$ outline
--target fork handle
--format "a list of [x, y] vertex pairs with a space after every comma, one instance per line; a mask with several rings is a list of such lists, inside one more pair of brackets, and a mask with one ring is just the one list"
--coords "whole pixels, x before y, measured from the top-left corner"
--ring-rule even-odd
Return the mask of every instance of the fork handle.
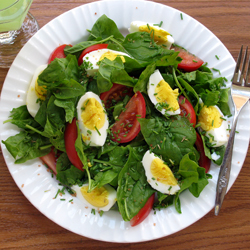
[[230, 134], [224, 157], [220, 170], [218, 178], [216, 191], [215, 210], [215, 215], [218, 215], [225, 196], [227, 190], [229, 179], [231, 169], [231, 165], [233, 148], [235, 133], [238, 118], [239, 112], [236, 112], [235, 117], [234, 115], [233, 123]]

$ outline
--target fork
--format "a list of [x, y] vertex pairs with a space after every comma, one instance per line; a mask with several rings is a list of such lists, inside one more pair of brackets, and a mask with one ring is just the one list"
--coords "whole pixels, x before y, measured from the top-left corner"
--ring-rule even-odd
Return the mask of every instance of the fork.
[[220, 170], [217, 183], [215, 205], [215, 215], [218, 215], [224, 199], [226, 193], [230, 175], [232, 157], [234, 140], [235, 133], [238, 117], [242, 109], [246, 104], [249, 100], [250, 96], [250, 89], [250, 85], [248, 82], [250, 71], [250, 57], [248, 62], [245, 80], [244, 78], [245, 70], [247, 59], [247, 55], [248, 47], [246, 47], [241, 70], [240, 69], [242, 58], [243, 45], [242, 44], [238, 57], [232, 81], [231, 92], [232, 101], [234, 109], [234, 116], [232, 124], [229, 138], [224, 157]]

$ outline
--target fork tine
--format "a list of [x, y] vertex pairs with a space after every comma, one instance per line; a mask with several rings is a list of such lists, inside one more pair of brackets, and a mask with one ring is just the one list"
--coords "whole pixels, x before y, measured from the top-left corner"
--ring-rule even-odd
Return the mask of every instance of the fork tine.
[[242, 65], [242, 69], [239, 82], [242, 87], [243, 85], [243, 81], [245, 70], [246, 63], [248, 50], [248, 46], [247, 45], [245, 52]]
[[243, 45], [242, 45], [237, 59], [237, 63], [235, 69], [233, 77], [233, 81], [231, 82], [236, 83], [238, 81], [238, 77], [240, 66], [241, 59], [242, 55]]
[[246, 72], [245, 86], [248, 85], [249, 87], [249, 83], [248, 79], [249, 81], [250, 69], [250, 58], [249, 56], [248, 66]]

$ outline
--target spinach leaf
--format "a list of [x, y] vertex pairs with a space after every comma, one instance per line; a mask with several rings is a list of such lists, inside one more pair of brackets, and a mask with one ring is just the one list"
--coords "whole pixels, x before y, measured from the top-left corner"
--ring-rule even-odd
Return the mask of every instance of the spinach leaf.
[[104, 14], [96, 21], [91, 30], [88, 40], [89, 41], [95, 40], [97, 38], [105, 39], [106, 38], [112, 36], [117, 40], [121, 42], [125, 39], [124, 38], [122, 34], [120, 32], [116, 24], [113, 20], [110, 19]]
[[199, 166], [192, 158], [192, 154], [188, 154], [184, 155], [180, 163], [178, 174], [181, 176], [181, 184], [180, 189], [176, 195], [175, 200], [175, 204], [176, 210], [180, 213], [181, 213], [180, 206], [180, 201], [179, 197], [180, 193], [187, 189], [196, 197], [199, 197], [200, 194], [205, 187], [208, 183], [207, 176], [205, 172], [205, 169], [200, 167]]
[[74, 98], [80, 96], [82, 96], [85, 92], [87, 90], [76, 81], [73, 79], [69, 79], [71, 80], [66, 80], [61, 83], [60, 86], [56, 87], [54, 90], [54, 94], [57, 99], [69, 99]]
[[129, 151], [127, 147], [115, 147], [113, 150], [108, 152], [107, 155], [108, 159], [106, 161], [104, 160], [100, 160], [94, 159], [94, 161], [98, 162], [103, 164], [98, 164], [90, 168], [90, 172], [93, 177], [94, 175], [95, 185], [96, 186], [100, 187], [106, 184], [109, 184], [115, 187], [117, 187], [118, 183], [118, 176], [121, 170], [125, 164], [127, 160], [127, 156]]
[[146, 68], [141, 74], [138, 81], [134, 87], [134, 92], [136, 93], [138, 91], [143, 92], [141, 93], [147, 94], [147, 87], [149, 80], [150, 77], [154, 72], [156, 68], [156, 64], [154, 63], [150, 63]]
[[78, 169], [74, 166], [70, 162], [66, 153], [64, 153], [60, 155], [57, 161], [56, 168], [57, 172], [56, 179], [61, 183], [67, 186], [71, 186], [76, 184], [79, 180], [83, 178], [84, 174], [84, 172]]
[[124, 220], [127, 221], [131, 220], [140, 210], [145, 204], [150, 196], [155, 192], [148, 183], [146, 178], [144, 169], [141, 162], [141, 158], [139, 158], [132, 147], [128, 146], [130, 152], [129, 155], [128, 160], [121, 171], [118, 178], [117, 201], [119, 210]]
[[74, 117], [75, 117], [76, 111], [76, 101], [79, 99], [72, 98], [70, 99], [64, 100], [56, 99], [54, 102], [54, 104], [58, 107], [63, 108], [65, 112], [65, 121], [71, 123]]
[[182, 86], [186, 91], [186, 93], [189, 98], [189, 100], [190, 100], [193, 107], [197, 115], [199, 104], [199, 97], [195, 90], [193, 89], [191, 85], [189, 85], [186, 81], [181, 78], [178, 78], [179, 81]]
[[[145, 67], [153, 62], [157, 62], [157, 66], [166, 66], [175, 64], [177, 68], [177, 66], [178, 62], [180, 61], [176, 60], [178, 53], [174, 51], [165, 49], [160, 46], [156, 45], [156, 44], [151, 38], [150, 34], [146, 32], [136, 32], [127, 35], [123, 43], [122, 44], [125, 49], [132, 57], [138, 61], [138, 63]], [[161, 60], [159, 59], [164, 58]], [[167, 61], [169, 60], [170, 62]]]
[[45, 155], [49, 153], [51, 149], [49, 146], [49, 148], [41, 149], [44, 146], [46, 146], [50, 144], [50, 140], [36, 133], [30, 133], [26, 131], [21, 131], [20, 133], [10, 137], [6, 140], [2, 142], [10, 153], [15, 159], [15, 163], [23, 163], [29, 160], [37, 158]]
[[39, 86], [45, 86], [47, 90], [48, 89], [52, 89], [57, 87], [63, 82], [66, 80], [70, 80], [72, 79], [76, 81], [78, 81], [79, 75], [79, 70], [78, 63], [76, 57], [72, 55], [68, 55], [66, 58], [61, 58], [59, 59], [57, 58], [50, 63], [44, 71], [40, 74], [38, 78], [38, 82]]
[[141, 127], [141, 131], [147, 144], [151, 147], [154, 153], [162, 156], [164, 161], [171, 165], [178, 165], [184, 155], [188, 153], [193, 151], [193, 146], [196, 140], [196, 134], [195, 130], [190, 123], [188, 119], [184, 117], [177, 116], [169, 121], [163, 118], [137, 119], [140, 123]]
[[32, 127], [37, 128], [40, 126], [29, 113], [26, 105], [24, 105], [17, 108], [13, 108], [11, 112], [10, 111], [10, 116], [9, 116], [11, 119], [6, 120], [4, 123], [10, 122], [20, 128], [25, 130], [27, 129], [26, 125], [28, 125]]
[[121, 58], [120, 57], [116, 57], [116, 59], [112, 61], [106, 58], [103, 59], [100, 64], [98, 73], [97, 74], [97, 85], [100, 92], [100, 93], [108, 91], [112, 86], [114, 82], [120, 84], [132, 87], [135, 85], [136, 80], [129, 76], [127, 72], [124, 69], [124, 65]]

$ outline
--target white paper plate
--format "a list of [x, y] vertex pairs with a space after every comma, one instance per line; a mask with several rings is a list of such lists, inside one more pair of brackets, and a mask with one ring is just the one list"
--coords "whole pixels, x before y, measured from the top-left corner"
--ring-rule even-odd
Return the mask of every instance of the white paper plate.
[[[207, 62], [209, 67], [219, 69], [222, 75], [230, 81], [235, 65], [233, 58], [221, 42], [204, 26], [189, 16], [183, 13], [183, 21], [180, 15], [180, 11], [163, 5], [147, 1], [133, 1], [102, 1], [84, 5], [69, 11], [51, 21], [34, 35], [19, 53], [9, 71], [2, 90], [0, 112], [0, 121], [1, 127], [0, 134], [2, 141], [18, 132], [15, 126], [8, 123], [3, 125], [3, 121], [8, 119], [9, 111], [25, 103], [26, 92], [30, 81], [35, 70], [39, 65], [46, 63], [51, 52], [58, 46], [65, 43], [75, 44], [87, 38], [88, 34], [86, 29], [91, 29], [95, 21], [103, 14], [114, 20], [125, 35], [132, 20], [140, 20], [155, 23], [163, 22], [163, 27], [172, 34], [176, 42]], [[216, 184], [219, 168], [212, 165], [210, 172], [213, 178], [198, 198], [193, 197], [188, 191], [183, 193], [180, 198], [182, 205], [182, 214], [178, 214], [173, 207], [158, 212], [150, 214], [146, 220], [137, 227], [131, 228], [129, 223], [123, 221], [119, 213], [115, 211], [110, 211], [101, 216], [91, 214], [91, 210], [84, 208], [75, 197], [73, 205], [68, 201], [73, 198], [68, 193], [63, 197], [67, 201], [60, 201], [60, 198], [53, 199], [58, 189], [58, 183], [46, 170], [39, 160], [33, 160], [23, 164], [15, 165], [12, 158], [3, 144], [1, 144], [4, 157], [10, 172], [19, 188], [34, 206], [50, 219], [59, 225], [77, 234], [99, 240], [113, 242], [138, 242], [150, 240], [170, 235], [192, 224], [201, 218], [212, 209], [214, 205]], [[230, 188], [241, 170], [248, 149], [249, 137], [250, 112], [249, 105], [242, 111], [237, 128], [239, 132], [236, 136], [229, 187]], [[215, 77], [219, 76], [219, 72], [215, 72]], [[219, 56], [220, 60], [216, 59], [215, 55]]]

